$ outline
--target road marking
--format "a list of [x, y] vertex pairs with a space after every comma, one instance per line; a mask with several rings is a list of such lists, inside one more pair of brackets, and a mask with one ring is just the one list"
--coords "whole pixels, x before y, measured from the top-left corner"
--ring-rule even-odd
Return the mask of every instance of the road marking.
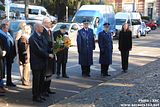
[[50, 87], [51, 89], [56, 90], [68, 92], [73, 93], [79, 94], [81, 92], [79, 91], [73, 90], [69, 90], [65, 89], [57, 88]]
[[[92, 70], [101, 71], [99, 70], [101, 69], [96, 67], [100, 65], [98, 64], [96, 64], [92, 66], [91, 67]], [[116, 71], [116, 69], [112, 68], [114, 67], [109, 66], [109, 70], [107, 71]]]
[[78, 64], [77, 64], [70, 66], [66, 67], [67, 69], [74, 68], [80, 65]]

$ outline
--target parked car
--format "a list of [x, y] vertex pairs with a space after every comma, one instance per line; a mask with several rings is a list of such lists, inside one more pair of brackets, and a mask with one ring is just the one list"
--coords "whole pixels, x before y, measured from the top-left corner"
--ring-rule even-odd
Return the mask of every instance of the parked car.
[[53, 33], [54, 32], [60, 29], [60, 26], [65, 25], [67, 26], [67, 29], [68, 35], [71, 40], [71, 45], [76, 45], [76, 41], [77, 35], [78, 30], [82, 28], [78, 25], [80, 24], [74, 23], [57, 23], [52, 29]]
[[156, 30], [157, 26], [157, 24], [153, 21], [144, 21], [146, 25], [147, 26], [151, 28], [151, 30]]
[[147, 26], [146, 25], [144, 22], [141, 22], [141, 26], [139, 27], [138, 32], [139, 32], [141, 36], [147, 36], [145, 35], [151, 31], [151, 28]]
[[[49, 17], [52, 21], [57, 20], [57, 18], [51, 15], [47, 12], [46, 8], [42, 6], [28, 5], [29, 10], [28, 11], [28, 19], [33, 20], [41, 20], [42, 21], [45, 17]], [[22, 19], [26, 19], [24, 18], [25, 14], [24, 16], [25, 10], [25, 4], [21, 4], [11, 3], [10, 6], [10, 17], [13, 17], [11, 18], [16, 17], [13, 15], [17, 12], [21, 13], [20, 14], [20, 18]]]

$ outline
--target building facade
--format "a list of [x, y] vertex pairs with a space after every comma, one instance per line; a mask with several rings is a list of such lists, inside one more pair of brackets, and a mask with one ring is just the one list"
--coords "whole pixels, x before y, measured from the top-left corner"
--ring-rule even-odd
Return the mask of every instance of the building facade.
[[[156, 20], [159, 16], [160, 18], [160, 0], [100, 0], [106, 3], [107, 4], [112, 4], [114, 7], [116, 12], [121, 11], [135, 11], [140, 12], [142, 16], [149, 16], [151, 19]], [[93, 1], [95, 1], [93, 0], [91, 0]], [[95, 0], [96, 1], [98, 0]]]

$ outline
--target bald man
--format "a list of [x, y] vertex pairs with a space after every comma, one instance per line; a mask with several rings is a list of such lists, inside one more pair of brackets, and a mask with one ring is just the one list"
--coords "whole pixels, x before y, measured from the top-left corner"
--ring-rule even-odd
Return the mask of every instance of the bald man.
[[42, 103], [44, 99], [45, 100], [42, 94], [43, 94], [43, 90], [45, 77], [46, 67], [46, 63], [48, 60], [49, 59], [53, 59], [53, 54], [49, 54], [47, 48], [48, 47], [44, 44], [43, 40], [44, 40], [43, 34], [42, 36], [43, 30], [43, 26], [41, 24], [37, 23], [36, 23], [34, 27], [35, 29], [34, 33], [33, 33], [29, 39], [30, 49], [30, 60], [31, 68], [33, 76], [32, 82], [33, 80], [32, 87], [33, 101]]

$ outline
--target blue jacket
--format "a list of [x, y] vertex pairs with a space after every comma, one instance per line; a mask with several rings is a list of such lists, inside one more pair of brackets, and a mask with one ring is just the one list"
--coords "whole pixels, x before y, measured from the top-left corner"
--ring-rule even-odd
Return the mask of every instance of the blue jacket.
[[30, 49], [30, 59], [31, 69], [34, 70], [45, 70], [46, 68], [46, 61], [48, 60], [49, 56], [47, 48], [46, 44], [45, 46], [43, 41], [44, 39], [44, 37], [43, 36], [39, 36], [36, 32], [34, 32], [29, 39]]
[[107, 32], [103, 31], [99, 33], [98, 38], [98, 42], [100, 50], [100, 54], [99, 63], [102, 64], [112, 64], [112, 54], [113, 46], [112, 37], [110, 32], [106, 33]]
[[79, 64], [85, 66], [89, 66], [93, 64], [93, 50], [95, 49], [95, 45], [94, 34], [92, 29], [88, 28], [88, 31], [86, 31], [83, 27], [82, 29], [78, 31], [77, 40], [77, 44], [79, 56]]
[[1, 30], [0, 31], [0, 38], [4, 43], [4, 48], [8, 53], [10, 50], [10, 42], [7, 37], [6, 35], [8, 35]]

